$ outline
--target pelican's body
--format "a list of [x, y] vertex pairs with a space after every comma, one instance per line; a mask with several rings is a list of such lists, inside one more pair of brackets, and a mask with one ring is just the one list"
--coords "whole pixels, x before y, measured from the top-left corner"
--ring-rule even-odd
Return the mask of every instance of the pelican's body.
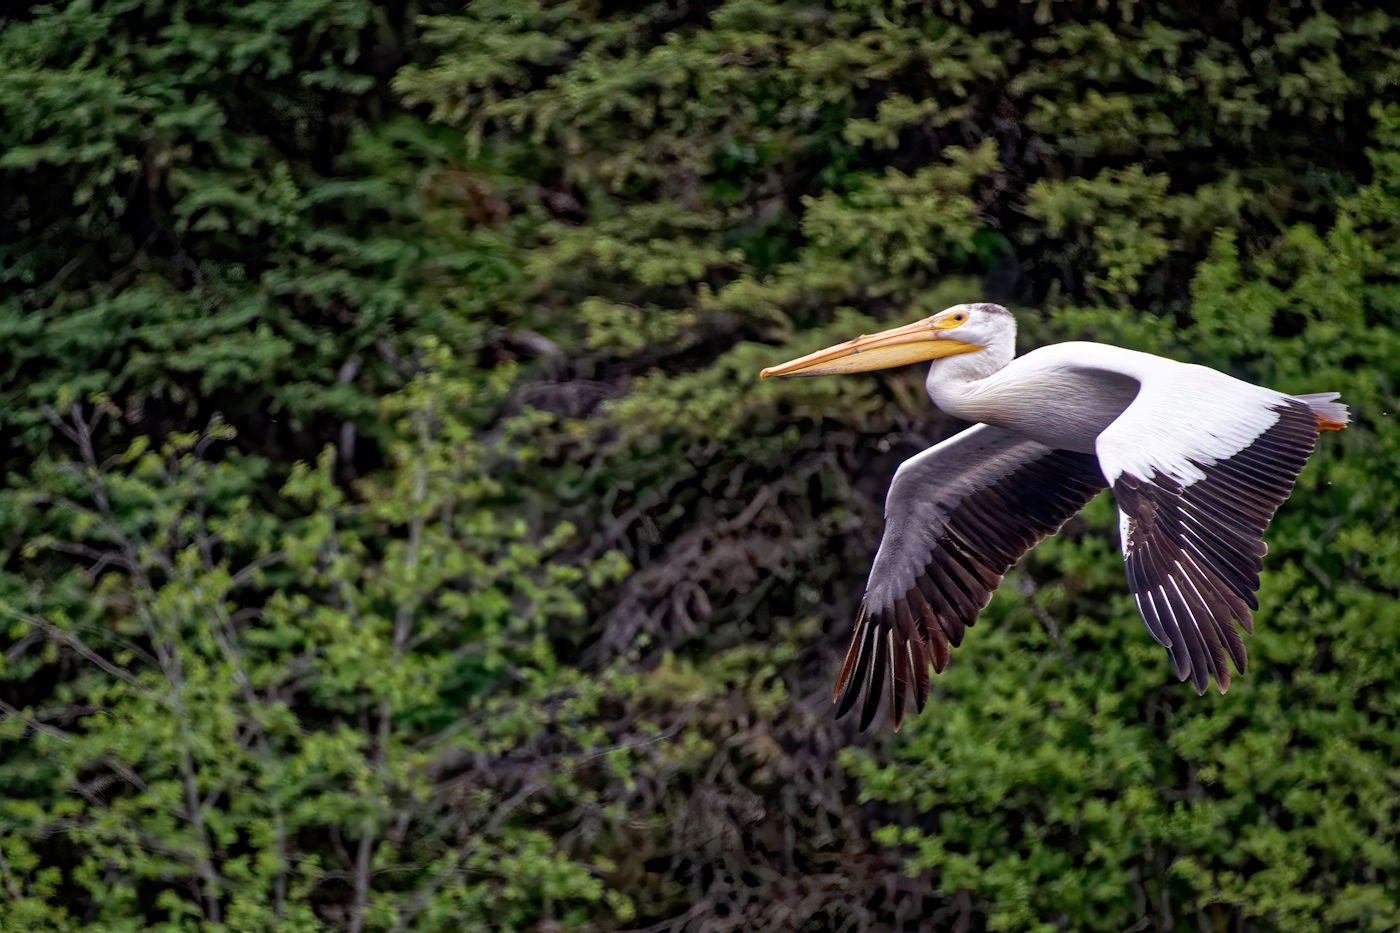
[[1092, 453], [1099, 434], [1129, 405], [1138, 392], [1138, 380], [1118, 373], [1136, 368], [1147, 369], [1153, 364], [1184, 365], [1138, 352], [1096, 343], [1074, 342], [1043, 347], [987, 372], [981, 354], [955, 356], [933, 362], [925, 386], [935, 406], [956, 417], [1009, 429], [1053, 447]]
[[1349, 416], [1334, 394], [1291, 396], [1203, 367], [1103, 344], [1078, 342], [1048, 346], [1014, 359], [1015, 324], [1009, 312], [994, 304], [958, 305], [923, 321], [847, 342], [764, 371], [763, 376], [815, 375], [873, 369], [930, 359], [929, 396], [942, 411], [978, 424], [900, 465], [886, 503], [886, 526], [834, 697], [843, 713], [864, 693], [862, 728], [870, 722], [887, 682], [897, 729], [910, 687], [920, 709], [927, 698], [929, 665], [940, 671], [1008, 568], [1029, 548], [1059, 527], [1102, 489], [1111, 486], [1119, 502], [1122, 545], [1130, 590], [1151, 635], [1167, 649], [1175, 673], [1203, 692], [1212, 677], [1223, 693], [1230, 679], [1226, 655], [1242, 673], [1246, 655], [1235, 622], [1251, 631], [1265, 526], [1288, 495], [1321, 430], [1342, 428]]

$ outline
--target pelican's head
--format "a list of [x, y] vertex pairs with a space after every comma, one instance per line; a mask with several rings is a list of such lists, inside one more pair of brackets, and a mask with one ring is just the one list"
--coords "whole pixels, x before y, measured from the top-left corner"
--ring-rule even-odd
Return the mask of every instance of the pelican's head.
[[976, 303], [956, 305], [916, 322], [870, 335], [864, 335], [761, 371], [760, 378], [820, 375], [868, 371], [988, 350], [999, 359], [996, 368], [1006, 364], [1014, 352], [1015, 322], [1009, 311], [995, 304]]

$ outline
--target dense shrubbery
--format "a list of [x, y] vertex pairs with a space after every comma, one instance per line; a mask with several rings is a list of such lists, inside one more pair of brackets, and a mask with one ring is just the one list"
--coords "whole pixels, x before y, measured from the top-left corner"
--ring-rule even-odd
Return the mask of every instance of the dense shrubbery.
[[[0, 457], [0, 929], [892, 928], [1387, 929], [1400, 925], [1400, 729], [1394, 711], [1400, 668], [1399, 458], [1400, 282], [1400, 19], [1363, 3], [1219, 5], [915, 2], [644, 4], [378, 4], [349, 0], [182, 5], [90, 0], [0, 16]], [[985, 295], [1019, 308], [1024, 345], [1083, 336], [1201, 361], [1289, 391], [1342, 390], [1356, 425], [1326, 440], [1273, 528], [1250, 671], [1222, 698], [1179, 687], [1125, 595], [1107, 496], [1011, 575], [920, 716], [895, 739], [832, 722], [826, 698], [876, 538], [884, 486], [899, 460], [955, 428], [923, 399], [920, 373], [757, 385], [759, 367], [872, 326]]]

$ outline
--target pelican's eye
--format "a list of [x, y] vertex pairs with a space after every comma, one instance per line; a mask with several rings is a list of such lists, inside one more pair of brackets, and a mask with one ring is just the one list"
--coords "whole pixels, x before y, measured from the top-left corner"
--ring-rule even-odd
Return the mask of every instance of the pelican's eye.
[[968, 318], [968, 313], [959, 311], [940, 318], [934, 322], [933, 327], [937, 329], [949, 329], [957, 327], [964, 323]]

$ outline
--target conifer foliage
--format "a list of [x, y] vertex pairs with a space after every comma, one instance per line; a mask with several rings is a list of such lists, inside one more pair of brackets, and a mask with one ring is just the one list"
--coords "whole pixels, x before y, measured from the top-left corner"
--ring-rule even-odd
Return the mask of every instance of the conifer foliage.
[[[0, 12], [0, 930], [923, 929], [1392, 929], [1400, 925], [1399, 489], [1400, 321], [1400, 16], [1361, 2], [1090, 4], [1052, 0], [371, 3], [366, 0], [76, 0]], [[1289, 392], [1342, 391], [1356, 423], [1323, 444], [1273, 525], [1249, 672], [1221, 698], [1181, 688], [1138, 623], [1123, 581], [1111, 500], [1104, 496], [1012, 573], [917, 717], [895, 738], [833, 722], [827, 697], [879, 532], [883, 492], [898, 462], [959, 427], [929, 408], [919, 372], [759, 385], [758, 368], [863, 331], [984, 296], [1016, 307], [1025, 346], [1091, 338], [1212, 365]]]

